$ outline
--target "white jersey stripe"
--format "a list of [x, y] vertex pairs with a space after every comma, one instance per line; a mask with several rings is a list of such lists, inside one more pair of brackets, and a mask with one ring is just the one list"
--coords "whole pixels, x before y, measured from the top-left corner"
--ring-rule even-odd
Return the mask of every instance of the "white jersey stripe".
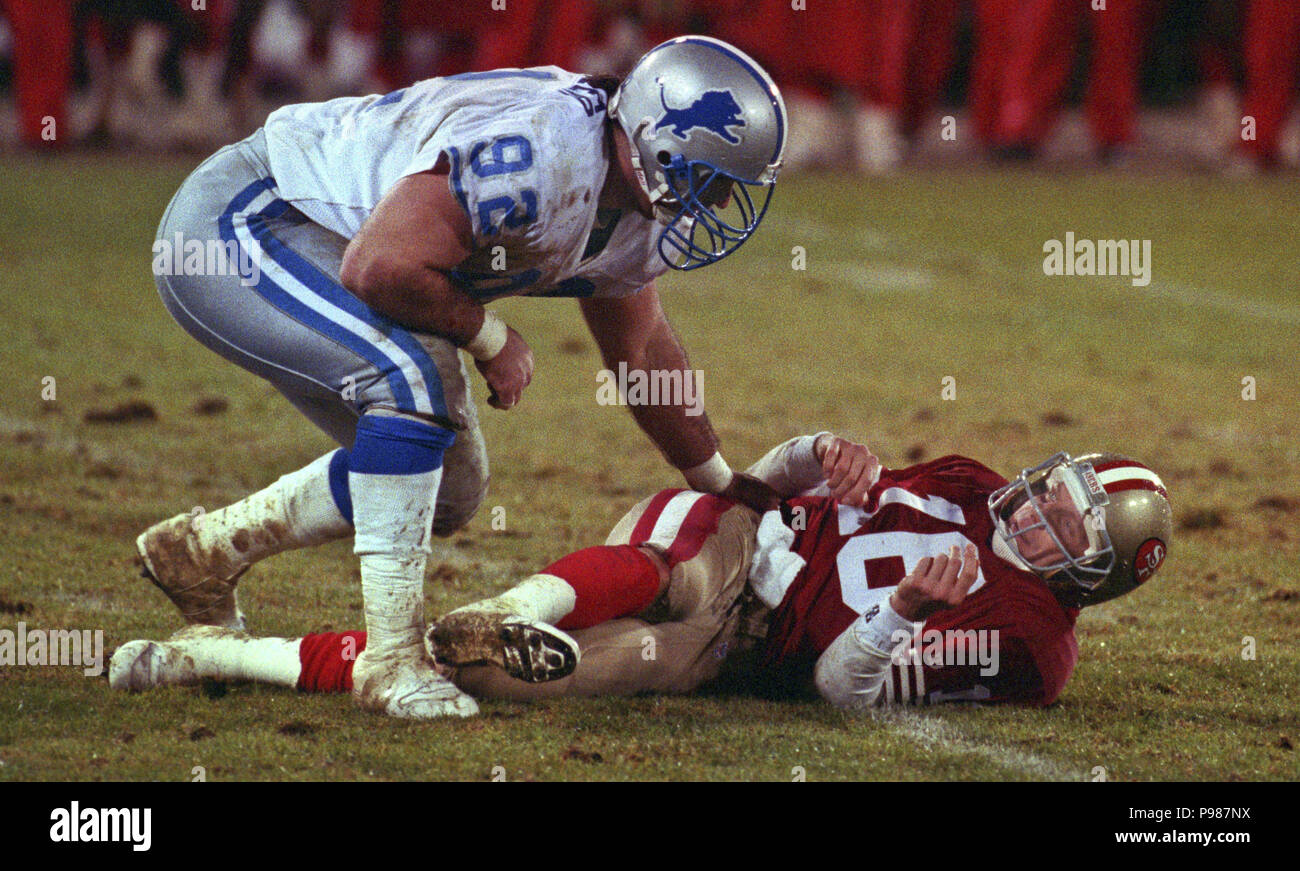
[[916, 704], [924, 704], [926, 701], [926, 695], [924, 673], [924, 665], [921, 657], [919, 655], [914, 663], [916, 687]]
[[659, 516], [651, 533], [645, 543], [666, 551], [671, 548], [690, 510], [704, 494], [692, 491], [684, 491], [673, 496], [665, 505]]
[[850, 535], [863, 523], [890, 504], [902, 504], [942, 521], [958, 525], [965, 525], [964, 513], [959, 506], [941, 497], [934, 495], [922, 497], [900, 487], [888, 487], [878, 495], [876, 510], [869, 512], [859, 507], [840, 505], [838, 516], [840, 535]]

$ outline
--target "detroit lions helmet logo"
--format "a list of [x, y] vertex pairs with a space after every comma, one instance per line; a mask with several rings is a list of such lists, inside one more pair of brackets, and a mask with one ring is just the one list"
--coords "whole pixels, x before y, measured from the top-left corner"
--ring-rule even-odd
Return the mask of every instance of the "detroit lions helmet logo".
[[723, 89], [706, 91], [685, 108], [672, 108], [668, 106], [664, 97], [664, 89], [661, 84], [660, 95], [665, 114], [657, 121], [656, 130], [668, 127], [676, 138], [687, 142], [691, 129], [703, 128], [731, 144], [737, 144], [741, 141], [739, 137], [727, 128], [748, 126], [741, 116], [741, 108], [729, 90]]

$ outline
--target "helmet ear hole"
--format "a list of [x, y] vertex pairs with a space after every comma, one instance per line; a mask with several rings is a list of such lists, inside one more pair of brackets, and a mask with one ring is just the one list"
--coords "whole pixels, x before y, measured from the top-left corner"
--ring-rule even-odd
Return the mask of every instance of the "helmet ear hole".
[[661, 150], [657, 153], [656, 157], [661, 166], [669, 166], [672, 160], [672, 155], [666, 150]]

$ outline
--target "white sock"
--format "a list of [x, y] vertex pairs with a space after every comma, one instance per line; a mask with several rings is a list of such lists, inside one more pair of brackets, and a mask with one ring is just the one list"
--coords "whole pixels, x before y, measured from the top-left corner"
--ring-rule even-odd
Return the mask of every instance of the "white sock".
[[329, 479], [331, 452], [301, 469], [283, 476], [271, 485], [223, 509], [199, 515], [193, 525], [200, 546], [204, 552], [227, 564], [232, 571], [283, 551], [319, 544], [350, 535], [353, 528], [339, 510], [331, 493]]
[[356, 529], [354, 550], [360, 559], [369, 658], [423, 651], [423, 585], [434, 507], [442, 471], [440, 467], [429, 472], [398, 475], [348, 473]]
[[555, 575], [538, 573], [526, 578], [515, 586], [498, 596], [472, 603], [452, 612], [473, 611], [501, 612], [551, 624], [556, 624], [575, 609], [576, 603], [576, 593], [566, 580]]
[[163, 643], [186, 656], [186, 676], [236, 681], [246, 681], [292, 687], [297, 685], [301, 669], [299, 650], [301, 639], [267, 637], [257, 638], [234, 632], [210, 637], [186, 638]]

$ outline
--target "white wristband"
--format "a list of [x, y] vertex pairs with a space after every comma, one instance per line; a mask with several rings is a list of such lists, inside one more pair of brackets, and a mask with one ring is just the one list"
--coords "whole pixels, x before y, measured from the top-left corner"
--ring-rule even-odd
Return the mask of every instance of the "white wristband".
[[884, 655], [888, 655], [905, 640], [910, 640], [917, 630], [917, 626], [899, 615], [887, 600], [870, 608], [851, 625], [855, 639], [864, 650]]
[[715, 452], [713, 456], [703, 463], [682, 471], [683, 475], [691, 488], [697, 491], [708, 493], [722, 493], [730, 484], [733, 477], [733, 471], [720, 453]]
[[488, 361], [495, 357], [502, 349], [506, 343], [508, 336], [508, 329], [504, 321], [492, 311], [485, 311], [484, 321], [478, 333], [470, 342], [465, 345], [465, 349], [478, 361]]

